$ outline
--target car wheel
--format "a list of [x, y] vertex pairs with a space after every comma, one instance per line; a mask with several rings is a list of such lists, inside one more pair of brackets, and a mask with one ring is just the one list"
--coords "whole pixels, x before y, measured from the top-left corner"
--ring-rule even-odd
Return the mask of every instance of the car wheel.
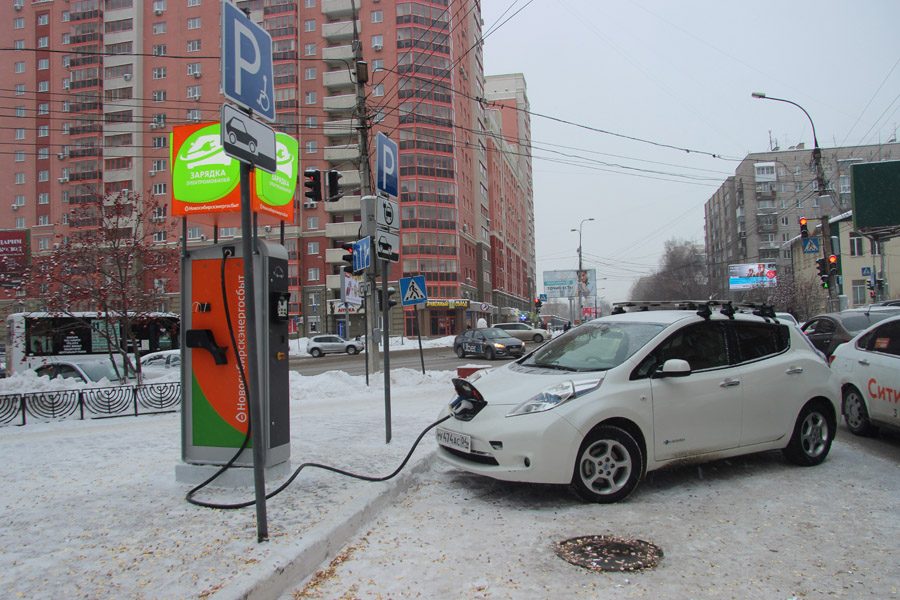
[[456, 355], [460, 358], [465, 358], [466, 354], [464, 348], [461, 346], [457, 346], [456, 351]]
[[541, 343], [543, 340], [544, 339], [542, 335], [540, 334], [535, 334], [533, 338], [533, 341], [536, 343]]
[[571, 486], [579, 497], [587, 501], [602, 503], [611, 503], [619, 501], [628, 496], [638, 485], [643, 469], [643, 459], [639, 445], [629, 433], [618, 427], [605, 425], [599, 427], [586, 437], [579, 449], [571, 482]]
[[323, 353], [322, 353], [321, 349], [317, 348], [313, 348], [310, 352], [311, 356], [312, 356], [316, 358], [321, 357]]
[[249, 141], [249, 148], [251, 153], [255, 154], [256, 152], [256, 147], [257, 147], [256, 143], [251, 141], [250, 143]]
[[783, 454], [790, 462], [803, 466], [813, 466], [822, 463], [829, 452], [834, 437], [836, 425], [833, 419], [826, 410], [824, 402], [810, 402], [802, 409], [798, 417], [788, 446], [783, 449]]
[[843, 413], [846, 425], [853, 434], [861, 436], [870, 436], [876, 433], [877, 429], [870, 421], [864, 399], [858, 389], [852, 386], [848, 386], [844, 391], [843, 396]]
[[229, 140], [231, 144], [235, 144], [236, 142], [236, 135], [232, 132], [230, 132], [229, 135]]
[[495, 354], [494, 350], [491, 346], [487, 346], [485, 350], [484, 355], [486, 360], [491, 360], [491, 361], [495, 359]]
[[358, 349], [354, 346], [348, 346], [346, 350], [347, 354], [352, 355], [354, 355], [358, 353]]

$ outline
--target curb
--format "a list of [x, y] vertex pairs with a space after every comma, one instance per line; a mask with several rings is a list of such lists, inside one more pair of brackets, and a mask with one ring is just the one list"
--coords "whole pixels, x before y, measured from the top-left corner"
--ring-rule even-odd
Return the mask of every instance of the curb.
[[393, 480], [379, 483], [381, 490], [369, 498], [361, 498], [350, 504], [338, 515], [314, 527], [296, 545], [277, 550], [267, 559], [259, 564], [254, 570], [230, 582], [210, 597], [215, 600], [277, 600], [288, 588], [312, 575], [325, 561], [334, 556], [369, 522], [375, 518], [392, 501], [409, 488], [419, 474], [431, 468], [436, 456], [434, 449]]

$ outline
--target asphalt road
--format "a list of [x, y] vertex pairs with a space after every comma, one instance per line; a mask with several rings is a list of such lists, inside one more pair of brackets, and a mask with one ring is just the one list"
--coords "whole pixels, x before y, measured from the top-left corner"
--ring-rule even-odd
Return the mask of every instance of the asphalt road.
[[[473, 364], [500, 365], [511, 359], [498, 359], [490, 361], [475, 357], [459, 359], [450, 347], [424, 348], [421, 357], [416, 342], [408, 342], [402, 346], [390, 347], [390, 369], [406, 368], [421, 370], [423, 359], [425, 370], [453, 370], [460, 366]], [[334, 370], [340, 370], [353, 375], [365, 375], [365, 355], [330, 354], [319, 358], [307, 356], [290, 358], [290, 368], [304, 375], [315, 375]], [[383, 364], [383, 352], [381, 358]]]

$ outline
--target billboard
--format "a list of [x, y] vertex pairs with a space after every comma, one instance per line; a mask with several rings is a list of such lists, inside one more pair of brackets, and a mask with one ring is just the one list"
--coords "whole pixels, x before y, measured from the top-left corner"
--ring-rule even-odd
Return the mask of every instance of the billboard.
[[587, 269], [585, 270], [567, 270], [543, 271], [544, 290], [548, 299], [561, 298], [574, 298], [580, 295], [583, 298], [592, 298], [597, 295], [596, 280], [596, 269]]
[[746, 264], [735, 264], [729, 265], [729, 290], [746, 290], [761, 287], [773, 287], [777, 285], [777, 272], [775, 263], [750, 263]]
[[19, 280], [29, 265], [30, 251], [30, 230], [1, 230], [0, 235], [0, 285]]
[[[176, 126], [172, 131], [171, 150], [172, 178], [172, 216], [193, 216], [238, 213], [240, 209], [240, 162], [225, 153], [221, 143], [220, 122]], [[251, 170], [251, 209], [262, 215], [268, 215], [283, 221], [293, 222], [293, 200], [299, 167], [298, 141], [280, 131], [276, 136], [276, 172], [271, 174], [255, 169]]]
[[900, 160], [871, 163], [860, 163], [851, 165], [851, 193], [854, 228], [861, 230], [900, 226]]

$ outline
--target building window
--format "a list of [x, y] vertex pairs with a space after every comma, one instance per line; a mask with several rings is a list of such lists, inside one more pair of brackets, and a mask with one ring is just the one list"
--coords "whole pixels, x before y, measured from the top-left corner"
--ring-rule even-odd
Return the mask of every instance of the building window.
[[25, 129], [23, 128], [17, 128], [15, 131], [15, 139], [18, 140], [24, 140], [25, 138]]
[[14, 71], [17, 74], [21, 74], [25, 72], [25, 62], [23, 61], [15, 62]]
[[316, 29], [316, 23], [314, 19], [304, 20], [304, 32], [314, 32]]
[[39, 15], [38, 16], [37, 21], [37, 25], [40, 26], [45, 26], [49, 24], [49, 14], [47, 13], [43, 13]]
[[851, 193], [850, 177], [847, 175], [841, 175], [839, 178], [840, 193], [845, 194]]
[[153, 242], [158, 243], [165, 242], [166, 240], [166, 231], [164, 230], [162, 231], [158, 231], [153, 233]]
[[165, 56], [167, 53], [167, 44], [159, 44], [152, 47], [152, 54], [155, 56]]
[[23, 217], [16, 217], [15, 222], [15, 228], [18, 229], [23, 229], [26, 227], [25, 218]]
[[15, 87], [15, 95], [19, 96], [25, 94], [25, 84], [16, 84]]
[[316, 44], [305, 44], [304, 47], [304, 52], [305, 56], [315, 56], [316, 54]]
[[315, 129], [317, 126], [317, 117], [313, 116], [307, 116], [306, 119], [306, 127], [309, 129]]
[[378, 97], [384, 96], [385, 91], [384, 86], [384, 84], [378, 84], [373, 87], [373, 96]]
[[863, 256], [863, 238], [858, 233], [852, 232], [849, 234], [849, 238], [850, 256]]
[[14, 49], [17, 50], [24, 50], [25, 48], [25, 44], [24, 40], [15, 40], [14, 43]]
[[152, 79], [157, 80], [166, 78], [167, 71], [167, 67], [157, 67], [152, 69]]
[[200, 109], [191, 109], [187, 111], [186, 117], [188, 121], [201, 121], [201, 114]]
[[304, 75], [304, 80], [315, 80], [317, 76], [317, 70], [315, 67], [305, 68]]
[[152, 25], [152, 34], [158, 35], [165, 34], [167, 29], [165, 22], [157, 22]]
[[305, 8], [311, 8], [315, 7], [315, 0], [305, 0], [304, 4]]
[[881, 254], [880, 248], [880, 244], [876, 241], [874, 240], [870, 240], [870, 251], [873, 256], [876, 256]]
[[[49, 114], [49, 103], [41, 103], [38, 105], [38, 109], [37, 114], [40, 115], [45, 115]], [[68, 112], [67, 110], [64, 112]]]
[[187, 99], [199, 99], [201, 96], [201, 85], [195, 85], [187, 87]]
[[39, 81], [38, 84], [38, 92], [48, 92], [49, 90], [49, 81]]
[[237, 227], [220, 227], [220, 238], [230, 237], [231, 238], [236, 237], [237, 233]]
[[187, 6], [189, 7], [193, 7], [200, 6], [201, 4], [201, 0], [187, 0]]
[[316, 140], [308, 140], [305, 144], [305, 152], [308, 154], [317, 153], [317, 144]]
[[47, 137], [49, 134], [49, 126], [47, 125], [42, 125], [38, 127], [37, 137]]
[[374, 59], [372, 62], [372, 66], [373, 72], [375, 71], [379, 71], [384, 70], [384, 59]]
[[190, 76], [196, 76], [194, 77], [200, 76], [202, 72], [200, 63], [187, 63], [187, 74]]
[[18, 184], [25, 184], [26, 179], [25, 177], [25, 173], [23, 172], [18, 172], [16, 173], [15, 174], [15, 183]]
[[382, 23], [384, 19], [382, 10], [376, 10], [371, 12], [371, 23]]
[[383, 35], [374, 35], [371, 39], [371, 47], [376, 50], [382, 49], [384, 45], [383, 39]]
[[857, 280], [853, 279], [851, 283], [852, 287], [852, 303], [855, 305], [862, 305], [867, 303], [867, 291], [866, 280]]
[[24, 162], [25, 160], [25, 152], [20, 150], [16, 150], [14, 154], [15, 159], [14, 157], [15, 162]]
[[191, 40], [187, 42], [187, 52], [197, 52], [201, 50], [201, 39]]
[[39, 250], [49, 250], [50, 247], [49, 238], [45, 237], [41, 237], [38, 241]]
[[194, 226], [188, 228], [187, 235], [188, 239], [196, 240], [201, 238], [201, 228]]
[[311, 282], [318, 281], [320, 277], [320, 268], [309, 268], [307, 272], [307, 281]]
[[165, 195], [167, 192], [167, 183], [153, 183], [151, 190], [152, 195], [157, 196]]
[[157, 136], [152, 138], [152, 148], [163, 148], [167, 147], [167, 137], [163, 136]]
[[187, 29], [192, 30], [201, 29], [201, 17], [195, 17], [188, 19], [187, 24]]
[[307, 230], [317, 230], [319, 227], [319, 218], [316, 216], [308, 216], [307, 219]]
[[50, 224], [49, 219], [49, 215], [44, 214], [46, 215], [40, 215], [38, 216], [37, 225], [41, 226], [45, 226]]
[[38, 173], [38, 182], [45, 182], [49, 181], [49, 171], [45, 170], [40, 170]]
[[307, 255], [315, 255], [319, 254], [319, 242], [308, 242], [307, 247]]
[[304, 103], [308, 105], [315, 104], [317, 100], [317, 96], [316, 92], [312, 91], [307, 91], [304, 96]]
[[16, 206], [20, 207], [25, 205], [25, 196], [23, 195], [16, 195], [13, 204]]

